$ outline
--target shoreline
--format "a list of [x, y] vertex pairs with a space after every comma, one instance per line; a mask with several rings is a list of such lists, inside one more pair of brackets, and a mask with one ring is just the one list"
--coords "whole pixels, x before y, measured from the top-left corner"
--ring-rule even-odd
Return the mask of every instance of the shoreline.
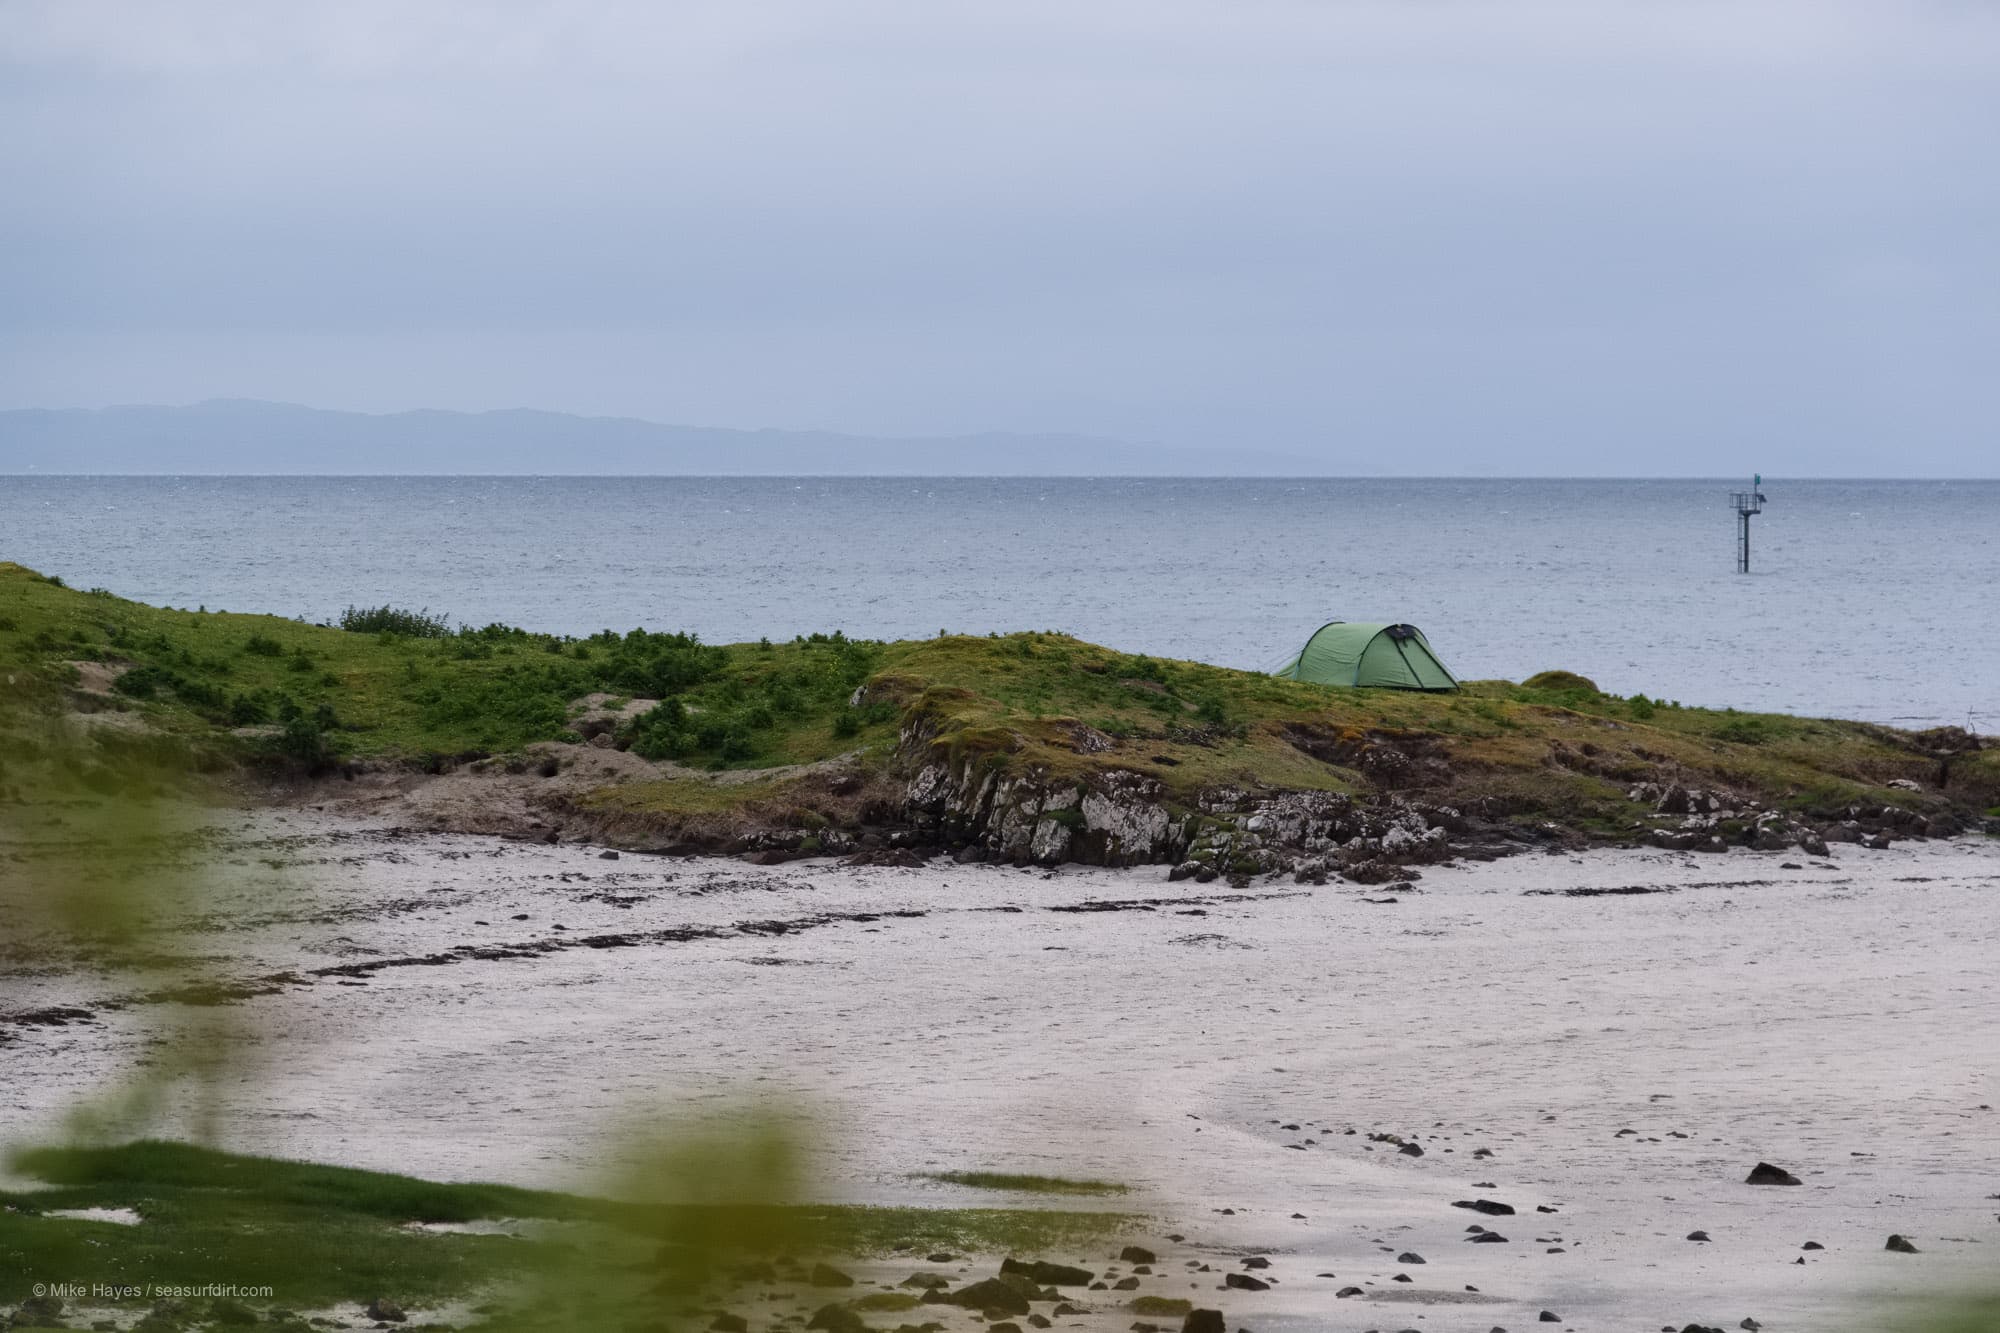
[[[1597, 851], [1428, 868], [1422, 883], [1388, 890], [1264, 882], [1248, 890], [1167, 881], [1162, 868], [859, 867], [600, 856], [600, 848], [394, 832], [310, 812], [230, 814], [220, 947], [246, 973], [338, 969], [236, 1004], [275, 1062], [233, 1118], [236, 1148], [446, 1177], [574, 1187], [590, 1174], [588, 1129], [645, 1100], [691, 1115], [785, 1090], [834, 1124], [819, 1193], [831, 1203], [996, 1205], [1022, 1201], [911, 1179], [915, 1171], [994, 1169], [1122, 1180], [1136, 1191], [1109, 1204], [1176, 1222], [1202, 1245], [1268, 1250], [1291, 1294], [1228, 1305], [1232, 1319], [1278, 1328], [1295, 1296], [1327, 1327], [1312, 1271], [1393, 1276], [1379, 1245], [1425, 1254], [1415, 1287], [1474, 1286], [1589, 1321], [1719, 1318], [1695, 1288], [1773, 1326], [1834, 1327], [1874, 1293], [1924, 1294], [1980, 1275], [2000, 1179], [1999, 1099], [1978, 1058], [2000, 1042], [1987, 998], [2000, 983], [2000, 844], [1972, 839], [1839, 851], [1820, 866], [1781, 854]], [[151, 1015], [136, 1007], [14, 1033], [15, 1123], [42, 1123], [142, 1050]], [[1458, 1199], [1502, 1198], [1521, 1211], [1508, 1245], [1468, 1245]], [[1766, 1159], [1800, 1174], [1804, 1190], [1749, 1188], [1742, 1174]], [[87, 999], [70, 981], [12, 976], [53, 1004]], [[1921, 1255], [1877, 1254], [1891, 1231], [1916, 1239]], [[1427, 1155], [1407, 1158], [1368, 1134], [1414, 1138]]]

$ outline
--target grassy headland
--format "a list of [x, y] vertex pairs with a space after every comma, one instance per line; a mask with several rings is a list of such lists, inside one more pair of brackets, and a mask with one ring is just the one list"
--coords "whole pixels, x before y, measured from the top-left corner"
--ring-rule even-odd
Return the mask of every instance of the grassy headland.
[[[849, 850], [871, 830], [919, 846], [984, 845], [994, 856], [1152, 861], [1202, 851], [1226, 873], [1240, 850], [1240, 816], [1271, 796], [1319, 794], [1317, 843], [1381, 840], [1382, 829], [1329, 818], [1338, 797], [1369, 808], [1420, 806], [1438, 828], [1467, 821], [1504, 836], [1628, 840], [1709, 817], [1719, 840], [1752, 841], [1760, 815], [1816, 824], [1858, 820], [1865, 831], [1944, 832], [1973, 824], [2000, 803], [2000, 762], [1961, 732], [1908, 733], [1861, 723], [1699, 708], [1603, 693], [1581, 677], [1553, 671], [1520, 684], [1481, 680], [1450, 696], [1333, 688], [1196, 663], [1127, 655], [1054, 632], [874, 643], [817, 634], [778, 643], [707, 645], [688, 635], [639, 631], [573, 638], [496, 625], [456, 628], [423, 612], [356, 610], [331, 627], [260, 615], [150, 607], [0, 563], [0, 669], [25, 712], [82, 731], [92, 748], [83, 763], [113, 771], [120, 754], [171, 755], [190, 768], [302, 774], [485, 770], [529, 784], [563, 770], [595, 744], [645, 760], [599, 786], [547, 798], [557, 822], [633, 844]], [[1100, 836], [1108, 801], [1123, 821], [1157, 810], [1166, 823]], [[33, 762], [34, 747], [18, 735], [14, 763]]]

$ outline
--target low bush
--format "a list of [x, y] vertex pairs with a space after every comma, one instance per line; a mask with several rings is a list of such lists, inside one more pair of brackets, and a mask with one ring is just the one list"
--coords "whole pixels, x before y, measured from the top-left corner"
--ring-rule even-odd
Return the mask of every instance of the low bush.
[[425, 608], [413, 611], [388, 605], [370, 608], [360, 608], [350, 605], [340, 614], [338, 628], [354, 633], [377, 634], [386, 633], [412, 638], [444, 638], [451, 634], [448, 615], [433, 615]]
[[1598, 686], [1590, 678], [1565, 670], [1549, 670], [1537, 673], [1527, 678], [1523, 683], [1526, 688], [1558, 693], [1581, 692], [1593, 695], [1600, 693]]
[[1738, 744], [1759, 745], [1770, 739], [1769, 731], [1762, 719], [1751, 717], [1738, 717], [1726, 722], [1712, 733], [1715, 739]]
[[146, 700], [155, 698], [161, 689], [170, 685], [172, 674], [150, 664], [131, 668], [116, 678], [112, 684], [113, 690], [130, 698]]
[[335, 732], [339, 722], [332, 708], [322, 702], [309, 711], [288, 698], [281, 700], [278, 708], [281, 730], [264, 744], [266, 754], [309, 775], [315, 776], [330, 770], [340, 759], [342, 750]]

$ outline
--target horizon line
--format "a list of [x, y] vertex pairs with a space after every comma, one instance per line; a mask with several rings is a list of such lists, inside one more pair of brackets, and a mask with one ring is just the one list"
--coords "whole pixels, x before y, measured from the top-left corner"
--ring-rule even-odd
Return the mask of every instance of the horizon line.
[[[651, 472], [134, 472], [123, 471], [71, 472], [0, 470], [0, 478], [33, 478], [75, 480], [115, 478], [244, 480], [429, 479], [613, 480], [977, 480], [1000, 481], [1474, 481], [1736, 482], [1741, 478], [1719, 474], [1459, 473], [1028, 473], [869, 473], [783, 472], [727, 473]], [[2000, 475], [1926, 475], [1896, 476], [1763, 474], [1766, 482], [2000, 482]]]

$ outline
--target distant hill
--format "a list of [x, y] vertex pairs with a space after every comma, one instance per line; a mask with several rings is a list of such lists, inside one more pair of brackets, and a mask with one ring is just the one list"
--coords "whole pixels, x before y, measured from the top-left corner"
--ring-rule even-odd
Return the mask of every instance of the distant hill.
[[933, 438], [883, 438], [816, 431], [742, 430], [527, 410], [469, 413], [433, 410], [367, 414], [251, 400], [213, 400], [189, 406], [123, 406], [100, 409], [24, 409], [0, 411], [0, 473], [233, 474], [780, 475], [1294, 475], [1315, 470], [1301, 460], [1281, 455], [1178, 449], [1083, 436], [993, 433]]

